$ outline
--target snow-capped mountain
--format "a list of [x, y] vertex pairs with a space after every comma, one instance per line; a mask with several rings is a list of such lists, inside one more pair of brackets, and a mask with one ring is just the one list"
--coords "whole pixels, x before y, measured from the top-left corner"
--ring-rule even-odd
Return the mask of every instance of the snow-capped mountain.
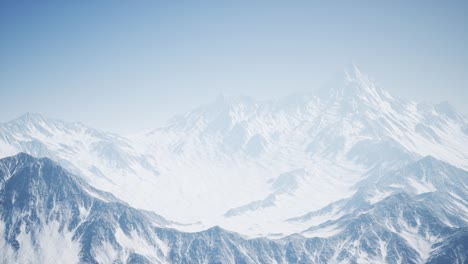
[[[468, 121], [447, 103], [433, 104], [412, 102], [393, 96], [377, 86], [354, 66], [328, 87], [306, 94], [298, 94], [274, 101], [260, 101], [247, 97], [220, 97], [214, 102], [172, 119], [164, 126], [146, 133], [125, 137], [102, 132], [78, 123], [70, 123], [29, 114], [0, 126], [0, 152], [3, 157], [22, 151], [40, 157], [49, 157], [75, 173], [83, 176], [92, 186], [111, 193], [132, 206], [156, 212], [174, 221], [192, 224], [179, 228], [188, 231], [196, 231], [217, 225], [253, 237], [262, 236], [281, 237], [300, 231], [304, 226], [286, 220], [300, 217], [312, 212], [341, 208], [340, 214], [323, 214], [306, 223], [312, 227], [352, 212], [358, 208], [338, 206], [353, 199], [380, 201], [394, 193], [374, 183], [384, 180], [380, 177], [429, 155], [464, 170], [468, 170]], [[404, 191], [411, 191], [417, 187], [408, 185]], [[432, 187], [422, 182], [418, 188]], [[402, 179], [398, 184], [412, 184]], [[359, 196], [367, 188], [367, 196]]]
[[[54, 162], [46, 158], [38, 159], [20, 152], [20, 154], [0, 160], [0, 260], [4, 263], [47, 263], [51, 262], [70, 263], [285, 263], [462, 263], [467, 259], [467, 238], [466, 219], [459, 217], [465, 225], [455, 225], [456, 220], [448, 224], [439, 212], [446, 209], [446, 205], [426, 199], [426, 193], [416, 194], [397, 192], [373, 204], [333, 221], [329, 221], [316, 227], [311, 227], [298, 234], [275, 240], [264, 238], [247, 239], [240, 235], [215, 227], [197, 233], [184, 233], [172, 228], [178, 225], [155, 214], [131, 208], [111, 195], [93, 188], [77, 176], [71, 174]], [[429, 162], [432, 169], [431, 178], [440, 187], [448, 180], [462, 179], [465, 185], [467, 172], [429, 157], [410, 165], [402, 171], [414, 168], [413, 173]], [[467, 196], [467, 189], [461, 187], [462, 195]], [[443, 187], [439, 192], [446, 192]]]

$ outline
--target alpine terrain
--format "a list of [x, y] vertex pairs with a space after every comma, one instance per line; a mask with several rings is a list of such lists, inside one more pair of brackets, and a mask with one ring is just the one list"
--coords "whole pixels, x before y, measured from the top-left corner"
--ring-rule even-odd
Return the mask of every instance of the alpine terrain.
[[122, 136], [98, 130], [79, 123], [62, 121], [31, 113], [0, 125], [0, 251], [0, 261], [4, 263], [332, 263], [468, 263], [468, 119], [446, 102], [435, 104], [411, 101], [396, 97], [379, 87], [354, 66], [328, 86], [309, 93], [292, 95], [279, 100], [261, 101], [246, 97], [220, 97], [212, 103], [171, 119], [165, 126], [133, 135]]

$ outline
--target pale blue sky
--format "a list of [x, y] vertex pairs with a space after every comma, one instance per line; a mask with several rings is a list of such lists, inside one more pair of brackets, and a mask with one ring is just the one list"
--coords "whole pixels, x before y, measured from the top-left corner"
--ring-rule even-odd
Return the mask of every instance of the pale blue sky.
[[466, 115], [468, 111], [468, 1], [322, 1], [222, 1], [126, 1], [120, 0], [82, 1], [0, 1], [0, 122], [6, 122], [26, 112], [38, 112], [52, 117], [80, 121], [104, 130], [122, 133], [128, 133], [159, 126], [169, 117], [213, 100], [221, 93], [232, 95], [244, 94], [260, 99], [276, 98], [290, 93], [313, 90], [330, 80], [345, 66], [354, 63], [381, 86], [397, 96], [435, 102], [447, 100]]

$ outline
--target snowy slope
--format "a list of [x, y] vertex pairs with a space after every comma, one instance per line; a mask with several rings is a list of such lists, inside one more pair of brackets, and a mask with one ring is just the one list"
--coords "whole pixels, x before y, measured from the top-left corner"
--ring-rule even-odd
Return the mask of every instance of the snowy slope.
[[[352, 197], [376, 175], [383, 175], [428, 155], [466, 170], [468, 166], [468, 121], [447, 103], [438, 104], [418, 103], [394, 97], [377, 86], [355, 67], [348, 70], [329, 87], [307, 94], [298, 94], [274, 101], [258, 101], [248, 97], [220, 97], [213, 103], [172, 119], [166, 126], [130, 137], [123, 137], [96, 130], [77, 123], [68, 123], [30, 114], [0, 126], [0, 156], [7, 156], [22, 151], [40, 157], [47, 156], [86, 179], [93, 186], [111, 193], [135, 207], [154, 211], [172, 220], [193, 224], [182, 228], [190, 232], [217, 225], [251, 236], [282, 236], [296, 232], [298, 227], [293, 227], [284, 220], [322, 209], [328, 205]], [[373, 200], [384, 199], [387, 195], [375, 193]], [[413, 186], [421, 191], [431, 185]], [[321, 221], [326, 221], [330, 216], [322, 213]]]
[[[414, 252], [413, 261], [418, 263], [428, 261], [430, 255], [434, 255], [433, 260], [444, 258], [443, 254], [451, 249], [445, 248], [447, 243], [455, 244], [462, 248], [466, 246], [458, 237], [464, 234], [468, 225], [468, 172], [436, 159], [430, 156], [399, 169], [382, 175], [373, 182], [361, 187], [357, 193], [351, 197], [332, 204], [325, 208], [302, 216], [287, 220], [295, 227], [313, 225], [300, 233], [308, 237], [324, 237], [332, 239], [336, 237], [358, 237], [354, 243], [360, 244], [365, 243], [381, 245], [387, 251], [392, 248], [394, 257], [400, 258], [401, 254], [398, 245], [389, 245], [396, 240], [388, 238], [389, 234], [403, 240]], [[451, 252], [451, 256], [446, 258], [463, 260], [465, 256], [459, 253], [459, 248]], [[389, 262], [383, 257], [388, 255], [381, 250], [380, 255], [382, 262]], [[353, 252], [355, 245], [348, 242], [349, 252]], [[375, 262], [376, 260], [368, 259], [367, 261]]]

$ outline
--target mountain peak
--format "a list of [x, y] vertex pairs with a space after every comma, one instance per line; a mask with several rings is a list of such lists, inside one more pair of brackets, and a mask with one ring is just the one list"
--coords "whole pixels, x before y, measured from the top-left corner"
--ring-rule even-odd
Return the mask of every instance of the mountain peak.
[[33, 162], [36, 158], [24, 152], [20, 152], [16, 154], [17, 155], [7, 157], [0, 159], [0, 164], [14, 164], [12, 165], [23, 164]]
[[29, 132], [36, 131], [44, 134], [51, 135], [51, 130], [55, 129], [55, 128], [63, 126], [64, 122], [63, 121], [51, 119], [40, 114], [28, 112], [19, 117], [8, 122], [3, 124], [6, 129], [10, 131], [10, 133], [16, 134]]
[[26, 113], [22, 115], [14, 120], [13, 121], [31, 122], [44, 121], [47, 119], [46, 117], [41, 114], [34, 112], [26, 112]]
[[16, 164], [24, 164], [36, 162], [44, 162], [52, 164], [58, 165], [56, 162], [47, 157], [36, 157], [25, 152], [19, 152], [15, 155], [11, 156], [0, 159], [0, 162], [7, 161], [12, 162]]
[[441, 161], [435, 158], [435, 157], [431, 155], [428, 155], [424, 157], [421, 160], [421, 162], [439, 162]]
[[360, 70], [355, 64], [352, 64], [344, 68], [344, 74], [346, 78], [346, 80], [351, 81], [361, 78], [366, 78]]
[[422, 174], [424, 175], [432, 173], [437, 172], [436, 174], [441, 174], [441, 172], [454, 171], [462, 171], [467, 172], [462, 169], [445, 161], [436, 158], [430, 155], [428, 155], [413, 163], [411, 164], [406, 167], [411, 169], [409, 170], [414, 170], [418, 171]]
[[[70, 129], [82, 129], [84, 128], [88, 129], [90, 128], [80, 122], [72, 122], [64, 121], [60, 119], [50, 118], [44, 115], [37, 113], [32, 112], [28, 112], [4, 124], [5, 126], [14, 131], [21, 133], [25, 131], [37, 130], [50, 135], [51, 130], [55, 130], [57, 129], [61, 130]], [[92, 129], [93, 131], [96, 129]]]
[[209, 104], [199, 108], [191, 112], [197, 115], [201, 113], [205, 114], [212, 118], [218, 118], [219, 114], [226, 115], [237, 115], [246, 112], [252, 111], [256, 106], [258, 102], [254, 98], [247, 96], [243, 95], [235, 96], [230, 96], [222, 94], [217, 97], [215, 101]]
[[438, 159], [431, 155], [427, 155], [415, 163], [416, 164], [423, 167], [428, 167], [426, 166], [434, 167], [439, 166], [446, 167], [444, 166], [454, 167], [456, 167], [442, 160]]
[[343, 89], [350, 90], [348, 91], [353, 92], [357, 95], [362, 95], [364, 94], [374, 96], [378, 96], [378, 89], [373, 81], [367, 76], [360, 71], [357, 66], [353, 64], [353, 65], [349, 67], [344, 70], [344, 78], [345, 82], [343, 85]]
[[226, 106], [242, 105], [242, 104], [246, 105], [247, 104], [252, 104], [256, 102], [256, 100], [250, 96], [242, 95], [233, 96], [224, 94], [220, 94], [216, 99], [215, 104], [220, 104]]
[[20, 152], [15, 155], [11, 157], [18, 160], [31, 160], [35, 158], [31, 155], [27, 153], [23, 152]]
[[444, 115], [454, 120], [461, 120], [464, 118], [459, 114], [458, 114], [455, 108], [447, 101], [444, 101], [434, 105], [434, 109], [440, 114]]
[[325, 87], [319, 92], [321, 97], [332, 103], [337, 103], [343, 105], [348, 112], [350, 107], [355, 108], [364, 106], [368, 108], [375, 109], [381, 108], [384, 101], [389, 102], [393, 100], [393, 97], [386, 91], [380, 88], [366, 75], [355, 65], [351, 64], [342, 71], [332, 83]]
[[6, 123], [7, 124], [11, 126], [30, 127], [49, 126], [52, 124], [62, 123], [63, 121], [52, 119], [44, 115], [38, 113], [32, 112], [28, 112]]

